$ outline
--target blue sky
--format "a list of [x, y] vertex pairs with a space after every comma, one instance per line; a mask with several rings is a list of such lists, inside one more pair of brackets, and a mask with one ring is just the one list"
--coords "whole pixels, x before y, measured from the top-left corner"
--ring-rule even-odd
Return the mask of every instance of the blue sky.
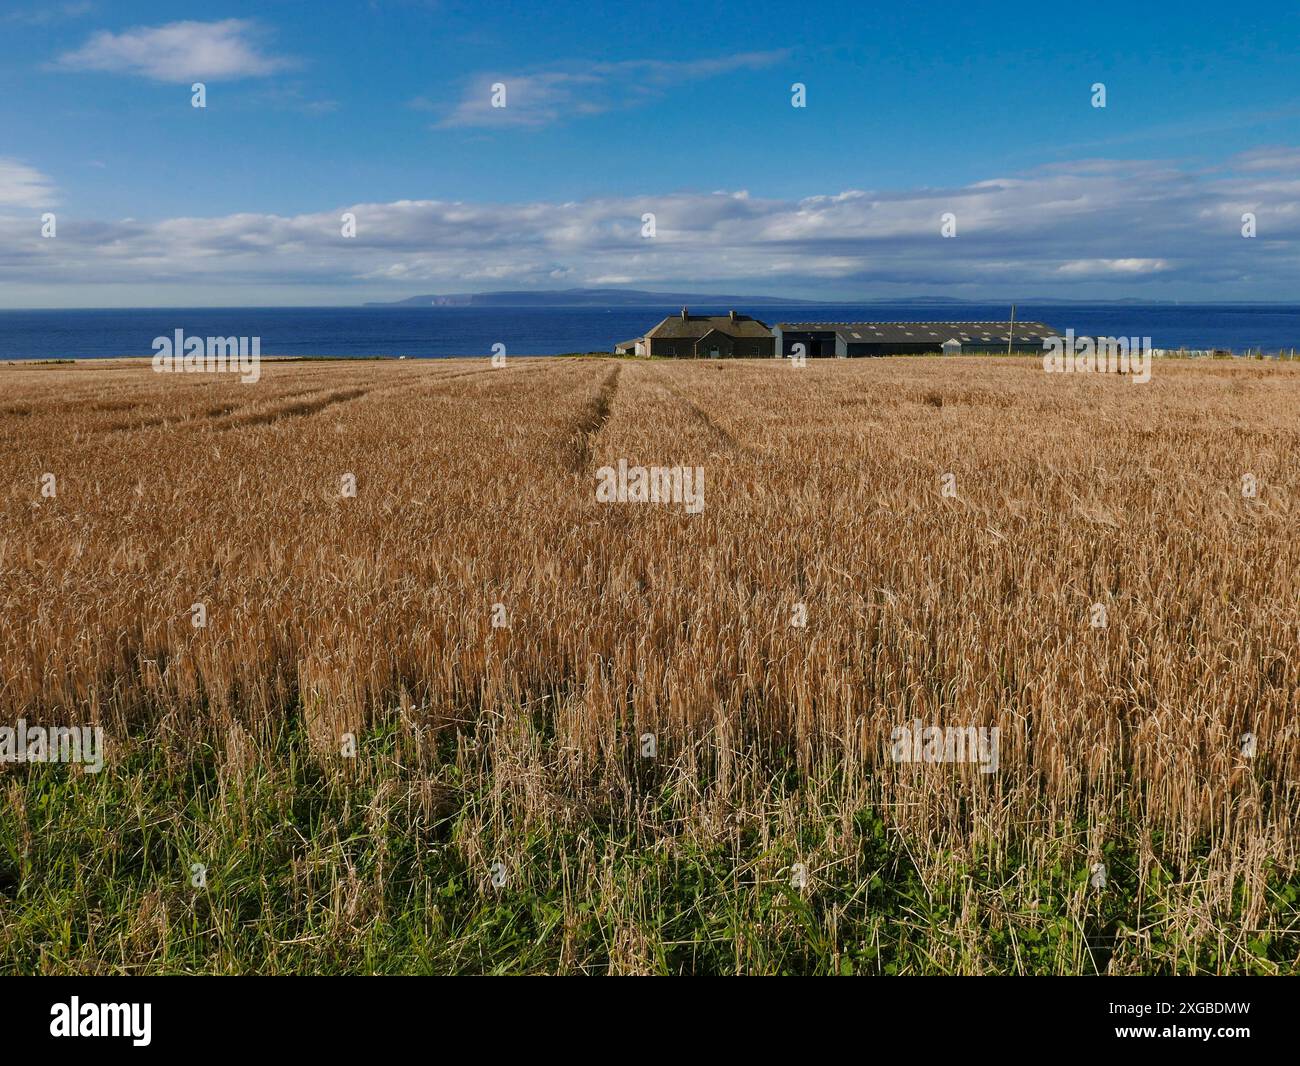
[[[992, 297], [1289, 299], [1296, 295], [1300, 202], [1300, 78], [1290, 48], [1300, 36], [1300, 10], [1291, 5], [971, 4], [663, 3], [650, 7], [545, 3], [155, 3], [12, 0], [0, 10], [0, 307], [348, 302], [440, 292], [614, 284], [848, 299], [923, 294]], [[357, 215], [357, 238], [343, 240], [337, 220], [345, 210]], [[207, 108], [191, 108], [191, 82], [207, 85]], [[40, 215], [55, 212], [57, 236], [41, 238]], [[506, 85], [506, 108], [488, 105], [494, 82]], [[792, 83], [806, 84], [807, 107], [791, 107]], [[1241, 237], [1243, 212], [1257, 216], [1257, 237]], [[641, 237], [642, 213], [656, 214], [656, 237]], [[957, 237], [940, 236], [943, 213], [956, 216]], [[1095, 82], [1105, 83], [1106, 108], [1091, 106]]]

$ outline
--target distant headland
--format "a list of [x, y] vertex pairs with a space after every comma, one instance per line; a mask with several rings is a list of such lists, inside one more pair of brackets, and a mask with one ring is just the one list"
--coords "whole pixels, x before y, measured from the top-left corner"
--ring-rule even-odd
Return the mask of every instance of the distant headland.
[[[418, 295], [395, 301], [371, 301], [362, 305], [368, 307], [573, 307], [674, 307], [683, 305], [700, 307], [829, 306], [887, 304], [893, 306], [907, 305], [928, 306], [999, 303], [1005, 301], [973, 300], [948, 296], [918, 296], [820, 300], [760, 295], [713, 294], [694, 292], [664, 292], [612, 287], [602, 288], [573, 288], [561, 290], [519, 290], [467, 293]], [[1059, 298], [1022, 299], [1018, 302], [1051, 305], [1075, 303], [1135, 304], [1163, 304], [1171, 301], [1145, 301], [1133, 299], [1102, 301], [1078, 301]]]
[[392, 302], [370, 302], [363, 306], [424, 306], [447, 307], [483, 306], [544, 307], [579, 307], [658, 306], [692, 303], [698, 305], [720, 306], [726, 304], [783, 305], [828, 303], [824, 301], [795, 300], [768, 296], [748, 296], [671, 292], [659, 292], [622, 288], [573, 288], [562, 290], [524, 290], [472, 293], [419, 295]]

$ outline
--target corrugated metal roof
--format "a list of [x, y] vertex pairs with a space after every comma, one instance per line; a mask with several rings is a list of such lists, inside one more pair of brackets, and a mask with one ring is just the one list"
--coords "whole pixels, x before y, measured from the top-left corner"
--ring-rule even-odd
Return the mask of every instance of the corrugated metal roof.
[[834, 332], [850, 343], [916, 343], [941, 342], [954, 338], [975, 343], [1007, 343], [1009, 339], [1022, 343], [1038, 342], [1045, 338], [1060, 335], [1057, 330], [1040, 322], [1027, 321], [1015, 323], [1013, 335], [1008, 333], [1009, 322], [965, 321], [927, 321], [923, 322], [785, 322], [776, 324], [783, 332]]

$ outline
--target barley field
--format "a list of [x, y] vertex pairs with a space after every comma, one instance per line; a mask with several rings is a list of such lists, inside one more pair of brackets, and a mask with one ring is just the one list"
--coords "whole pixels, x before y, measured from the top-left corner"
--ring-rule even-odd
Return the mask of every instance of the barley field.
[[[0, 367], [0, 724], [101, 726], [106, 764], [98, 774], [55, 762], [0, 763], [0, 970], [9, 973], [372, 973], [1297, 974], [1300, 958], [1300, 365], [1159, 360], [1147, 385], [1114, 375], [1047, 375], [1033, 358], [679, 362], [555, 359], [265, 362], [257, 385], [206, 374], [155, 375], [146, 362]], [[702, 470], [703, 505], [598, 501], [599, 470], [620, 464]], [[893, 730], [910, 725], [998, 731], [997, 766], [897, 758]]]

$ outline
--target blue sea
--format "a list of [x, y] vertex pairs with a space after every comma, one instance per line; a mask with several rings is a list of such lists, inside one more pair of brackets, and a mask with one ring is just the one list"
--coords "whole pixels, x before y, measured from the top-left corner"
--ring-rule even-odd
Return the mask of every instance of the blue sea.
[[[495, 344], [505, 344], [507, 355], [553, 355], [571, 352], [609, 352], [616, 343], [638, 336], [679, 307], [391, 307], [25, 310], [0, 312], [0, 360], [153, 356], [153, 338], [174, 335], [260, 337], [262, 356], [405, 356], [423, 358], [490, 355]], [[1258, 348], [1268, 352], [1300, 347], [1300, 306], [1260, 305], [1025, 305], [1017, 307], [1017, 320], [1041, 321], [1060, 331], [1073, 328], [1077, 336], [1149, 336], [1154, 348], [1221, 348], [1239, 353]], [[851, 305], [748, 305], [734, 308], [771, 324], [784, 321], [927, 321], [960, 320], [1006, 321], [1010, 309], [1005, 305], [947, 304], [928, 306], [912, 303]], [[691, 306], [691, 313], [725, 314], [731, 307]]]

